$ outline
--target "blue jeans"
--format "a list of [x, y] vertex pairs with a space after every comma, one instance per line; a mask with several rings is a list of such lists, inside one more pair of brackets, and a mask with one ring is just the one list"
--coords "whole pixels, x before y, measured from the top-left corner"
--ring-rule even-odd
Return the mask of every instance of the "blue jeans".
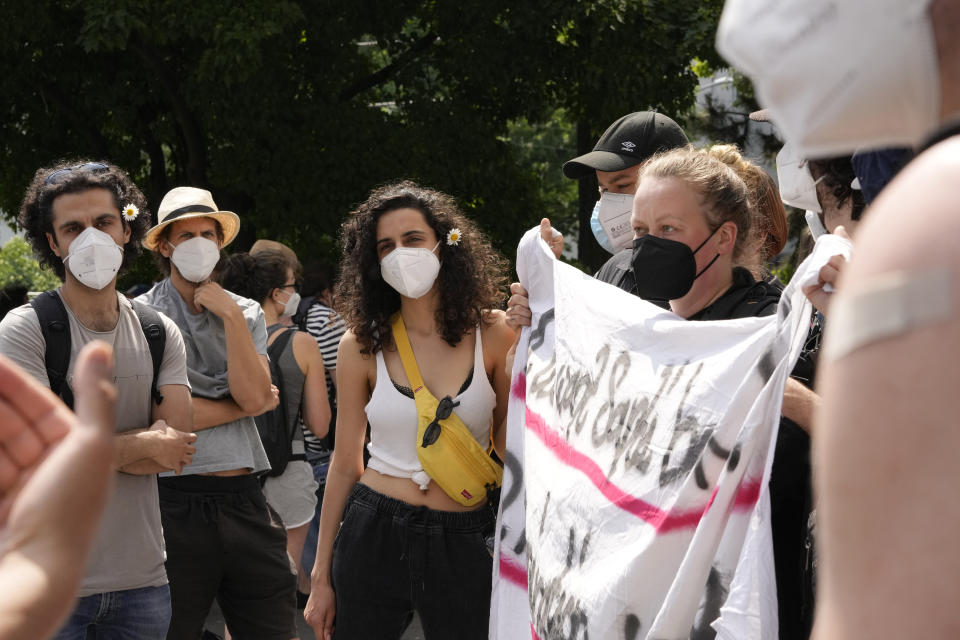
[[315, 559], [318, 541], [319, 525], [327, 472], [329, 468], [329, 456], [319, 460], [312, 460], [308, 452], [307, 457], [313, 468], [314, 479], [319, 484], [316, 493], [318, 500], [313, 518], [310, 523], [302, 554], [300, 559], [301, 571], [308, 577], [311, 573]]
[[168, 584], [157, 587], [149, 587], [96, 594], [79, 598], [73, 611], [65, 624], [55, 636], [54, 640], [165, 640], [171, 615], [170, 593]]

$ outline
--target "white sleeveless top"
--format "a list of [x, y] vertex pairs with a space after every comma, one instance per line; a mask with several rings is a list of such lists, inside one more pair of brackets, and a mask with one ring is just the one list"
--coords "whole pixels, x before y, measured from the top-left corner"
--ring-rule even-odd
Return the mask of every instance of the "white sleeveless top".
[[[417, 440], [418, 418], [414, 399], [406, 396], [396, 389], [389, 376], [381, 350], [376, 353], [377, 369], [376, 385], [365, 408], [371, 431], [368, 449], [370, 455], [368, 467], [385, 475], [396, 477], [410, 478], [423, 490], [427, 489], [431, 477], [422, 469], [417, 454]], [[453, 399], [461, 404], [453, 410], [466, 425], [478, 443], [485, 448], [489, 447], [492, 416], [496, 401], [496, 395], [486, 376], [483, 357], [479, 326], [475, 332], [476, 338], [474, 362], [472, 378], [466, 388]]]

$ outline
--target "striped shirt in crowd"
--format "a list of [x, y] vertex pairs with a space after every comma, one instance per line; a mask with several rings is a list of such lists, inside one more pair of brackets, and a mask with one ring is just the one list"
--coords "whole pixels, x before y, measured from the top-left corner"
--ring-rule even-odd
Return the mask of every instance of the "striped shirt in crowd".
[[[326, 373], [326, 383], [332, 412], [335, 411], [336, 393], [331, 376], [330, 371], [335, 369], [339, 343], [345, 331], [345, 324], [343, 320], [334, 310], [318, 301], [313, 304], [307, 312], [306, 329], [317, 341]], [[304, 427], [304, 439], [306, 452], [322, 453], [327, 451], [320, 441], [308, 430]]]

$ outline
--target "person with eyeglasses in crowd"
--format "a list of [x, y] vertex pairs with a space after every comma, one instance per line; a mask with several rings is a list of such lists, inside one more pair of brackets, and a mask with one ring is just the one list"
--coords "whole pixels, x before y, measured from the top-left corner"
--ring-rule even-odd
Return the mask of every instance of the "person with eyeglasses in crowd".
[[225, 258], [218, 279], [227, 290], [260, 302], [267, 326], [267, 345], [273, 345], [286, 331], [292, 331], [276, 363], [282, 372], [281, 400], [286, 402], [286, 414], [292, 432], [291, 457], [282, 473], [265, 478], [263, 488], [267, 501], [279, 514], [287, 531], [287, 551], [297, 568], [299, 583], [300, 561], [308, 529], [313, 518], [318, 501], [316, 493], [318, 486], [305, 453], [304, 434], [300, 427], [301, 419], [304, 426], [319, 439], [326, 437], [330, 418], [324, 367], [319, 349], [311, 335], [284, 323], [296, 312], [300, 298], [295, 276], [299, 266], [292, 252], [261, 248], [257, 253], [238, 253]]
[[[62, 640], [86, 638], [89, 632], [101, 637], [134, 637], [160, 640], [166, 636], [171, 608], [155, 473], [166, 471], [177, 473], [193, 459], [195, 435], [191, 433], [193, 421], [184, 343], [178, 327], [168, 316], [157, 314], [166, 338], [156, 381], [151, 350], [136, 308], [116, 288], [117, 277], [139, 254], [140, 241], [151, 224], [144, 195], [120, 168], [105, 162], [62, 163], [37, 170], [27, 191], [18, 218], [40, 263], [51, 268], [63, 282], [57, 290], [43, 294], [34, 303], [52, 305], [59, 313], [41, 320], [44, 307], [27, 304], [10, 311], [0, 323], [0, 352], [70, 403], [77, 385], [77, 357], [84, 346], [99, 339], [112, 345], [115, 359], [116, 413], [114, 444], [114, 487], [73, 611], [55, 638]], [[66, 372], [48, 366], [48, 356], [67, 345], [52, 344], [58, 324], [69, 336], [69, 363]], [[154, 383], [159, 396], [151, 394]]]
[[[451, 196], [406, 181], [375, 189], [342, 226], [344, 255], [335, 303], [349, 328], [340, 343], [337, 365], [338, 404], [336, 448], [327, 479], [311, 593], [304, 615], [319, 639], [399, 639], [417, 611], [427, 638], [487, 639], [493, 558], [484, 540], [494, 532], [495, 516], [487, 503], [467, 506], [449, 496], [420, 465], [418, 434], [419, 421], [414, 389], [398, 352], [398, 342], [390, 328], [399, 312], [425, 387], [440, 401], [434, 425], [452, 411], [465, 423], [477, 445], [503, 451], [508, 393], [507, 354], [516, 337], [497, 308], [503, 299], [506, 265], [472, 221], [464, 216]], [[369, 465], [363, 469], [364, 436], [370, 421]]]

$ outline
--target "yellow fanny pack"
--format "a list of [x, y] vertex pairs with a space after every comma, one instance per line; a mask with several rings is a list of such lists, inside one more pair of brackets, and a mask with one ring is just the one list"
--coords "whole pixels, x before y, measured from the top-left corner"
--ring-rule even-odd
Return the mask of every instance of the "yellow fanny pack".
[[502, 481], [503, 470], [477, 442], [465, 424], [452, 410], [458, 405], [449, 395], [438, 401], [425, 386], [414, 356], [401, 315], [397, 312], [392, 321], [392, 331], [401, 361], [413, 392], [418, 415], [417, 444], [418, 459], [425, 472], [453, 499], [464, 506], [474, 506], [485, 502], [488, 493], [498, 488]]

